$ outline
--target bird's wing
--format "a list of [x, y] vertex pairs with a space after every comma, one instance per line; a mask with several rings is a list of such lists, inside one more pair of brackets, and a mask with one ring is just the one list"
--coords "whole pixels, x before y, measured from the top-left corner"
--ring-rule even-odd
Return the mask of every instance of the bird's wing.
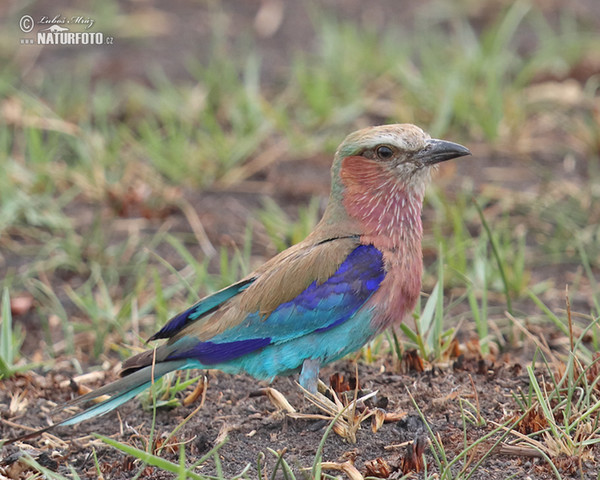
[[170, 319], [160, 330], [150, 337], [149, 341], [165, 338], [169, 338], [175, 335], [184, 328], [188, 326], [192, 323], [216, 311], [221, 305], [247, 288], [255, 281], [256, 277], [250, 276], [250, 277], [229, 286], [204, 298], [189, 308]]
[[[189, 308], [170, 319], [160, 330], [150, 337], [149, 341], [165, 338], [176, 338], [181, 331], [197, 323], [193, 328], [204, 338], [210, 337], [241, 320], [249, 313], [259, 310], [263, 315], [273, 310], [281, 303], [293, 298], [314, 281], [321, 283], [332, 275], [350, 251], [357, 246], [356, 239], [352, 237], [331, 240], [312, 245], [301, 242], [275, 256], [250, 275], [240, 281], [204, 298]], [[244, 295], [239, 295], [259, 280], [255, 286]], [[206, 322], [197, 322], [202, 319], [210, 321]]]
[[[299, 245], [296, 250], [283, 252], [286, 258], [276, 257], [252, 274], [253, 281], [247, 284], [202, 321], [186, 322], [178, 319], [179, 326], [167, 344], [158, 348], [154, 358], [159, 361], [193, 358], [205, 365], [213, 365], [229, 361], [271, 344], [286, 342], [311, 333], [327, 330], [348, 320], [368, 299], [377, 289], [385, 276], [383, 254], [372, 245], [360, 245], [357, 238], [351, 237], [322, 242], [308, 247]], [[124, 367], [127, 372], [140, 368], [152, 361], [152, 352], [146, 352], [127, 361]], [[172, 319], [170, 323], [181, 317], [185, 312]]]
[[[211, 326], [206, 324], [194, 324], [180, 332], [176, 341], [171, 343], [171, 350], [165, 359], [195, 358], [205, 365], [213, 365], [229, 361], [269, 345], [286, 342], [311, 333], [327, 330], [348, 320], [369, 298], [378, 288], [385, 276], [383, 254], [372, 245], [359, 245], [350, 250], [328, 278], [321, 282], [314, 280], [308, 282], [300, 292], [290, 298], [281, 292], [298, 290], [274, 274], [257, 279], [254, 284], [239, 295], [240, 301], [233, 310], [240, 309], [235, 324], [222, 317], [219, 322], [228, 321], [229, 326], [206, 339], [204, 334]], [[249, 312], [239, 307], [251, 302], [243, 297], [261, 293], [261, 288], [268, 289], [282, 300], [271, 310], [260, 302], [252, 302], [253, 307]], [[298, 282], [288, 271], [298, 266], [292, 261], [286, 268], [288, 282]], [[308, 261], [310, 254], [296, 261], [302, 264]], [[271, 299], [267, 294], [262, 301], [271, 306]]]

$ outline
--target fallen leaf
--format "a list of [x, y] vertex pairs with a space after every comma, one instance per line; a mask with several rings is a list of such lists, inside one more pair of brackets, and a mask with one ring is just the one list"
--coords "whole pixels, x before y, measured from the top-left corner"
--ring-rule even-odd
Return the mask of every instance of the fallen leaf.
[[202, 404], [204, 401], [205, 395], [208, 384], [208, 380], [206, 376], [205, 376], [198, 379], [196, 386], [192, 392], [184, 398], [183, 402], [182, 402], [184, 406], [188, 406], [193, 403], [197, 401], [198, 398], [202, 397]]
[[344, 473], [352, 480], [364, 480], [363, 476], [353, 464], [347, 461], [343, 463], [329, 462], [325, 462], [321, 463], [322, 470], [333, 470], [340, 471]]
[[423, 361], [416, 350], [414, 349], [412, 350], [406, 351], [402, 359], [403, 371], [408, 372], [422, 372], [425, 370]]
[[374, 414], [372, 417], [372, 429], [373, 433], [376, 433], [383, 425], [386, 419], [386, 412], [382, 409], [379, 408], [375, 409]]
[[424, 469], [423, 455], [425, 450], [426, 440], [424, 437], [419, 437], [406, 447], [406, 455], [401, 459], [400, 468], [403, 473], [406, 474], [413, 471], [418, 473]]
[[277, 408], [286, 412], [287, 413], [295, 413], [296, 409], [292, 406], [282, 393], [271, 387], [266, 388], [261, 390]]
[[366, 476], [371, 477], [384, 478], [388, 478], [392, 472], [392, 469], [386, 461], [383, 458], [379, 457], [378, 458], [365, 462]]

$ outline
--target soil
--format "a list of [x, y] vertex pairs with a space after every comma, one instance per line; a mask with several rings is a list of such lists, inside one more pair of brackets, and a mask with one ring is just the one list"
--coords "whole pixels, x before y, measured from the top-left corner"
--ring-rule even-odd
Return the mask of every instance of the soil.
[[[349, 461], [364, 475], [373, 475], [377, 464], [391, 478], [401, 478], [403, 465], [410, 471], [416, 467], [410, 461], [413, 440], [423, 445], [431, 436], [421, 418], [426, 419], [433, 434], [443, 443], [446, 454], [451, 458], [465, 449], [465, 433], [469, 445], [496, 428], [492, 422], [503, 423], [519, 415], [512, 393], [528, 389], [529, 382], [520, 364], [491, 364], [475, 357], [461, 357], [445, 368], [436, 367], [422, 372], [400, 373], [409, 366], [403, 361], [400, 369], [391, 362], [358, 366], [361, 393], [377, 391], [376, 396], [360, 408], [380, 409], [397, 415], [397, 421], [386, 422], [374, 433], [370, 419], [364, 422], [353, 444], [332, 432], [327, 438], [323, 452], [323, 461], [342, 463]], [[204, 404], [168, 444], [185, 443], [186, 463], [197, 461], [227, 435], [228, 441], [219, 451], [222, 473], [230, 478], [247, 468], [248, 478], [257, 478], [257, 459], [264, 454], [262, 464], [269, 475], [273, 472], [277, 457], [267, 449], [282, 453], [298, 478], [311, 467], [329, 421], [323, 420], [290, 418], [275, 406], [261, 390], [265, 385], [244, 375], [232, 376], [211, 370]], [[21, 451], [27, 452], [59, 473], [68, 474], [69, 463], [86, 478], [95, 478], [97, 474], [91, 454], [93, 444], [104, 478], [129, 479], [142, 469], [142, 478], [173, 478], [155, 467], [141, 465], [135, 459], [90, 438], [89, 433], [96, 432], [144, 450], [151, 434], [152, 412], [142, 410], [135, 401], [117, 411], [74, 427], [62, 427], [43, 438], [5, 447], [0, 465], [5, 467]], [[0, 387], [0, 402], [7, 404], [15, 393], [28, 391], [26, 415], [10, 419], [20, 424], [38, 427], [47, 421], [48, 411], [70, 399], [73, 394], [68, 387], [59, 387], [68, 377], [67, 371], [46, 377], [27, 375], [3, 382]], [[555, 477], [544, 459], [523, 455], [505, 455], [497, 448], [481, 465], [472, 478], [499, 480], [516, 473], [516, 478], [550, 479]], [[195, 402], [189, 406], [157, 410], [154, 438], [163, 439], [199, 405]], [[302, 413], [322, 413], [306, 400], [291, 378], [278, 378], [270, 386], [278, 390]], [[564, 458], [557, 462], [564, 478], [596, 479], [596, 466], [591, 462], [583, 462], [583, 477], [579, 473], [579, 465], [576, 459]], [[355, 363], [347, 361], [322, 370], [322, 379], [336, 373], [353, 380]], [[472, 451], [467, 471], [491, 449], [500, 435], [496, 434]], [[486, 422], [479, 427], [470, 422], [463, 426], [461, 405], [473, 414], [473, 422], [477, 411]], [[164, 448], [161, 456], [174, 463], [178, 462], [177, 447]], [[197, 473], [216, 475], [215, 460], [211, 458]], [[437, 471], [430, 449], [425, 448], [429, 472]], [[0, 423], [0, 435], [7, 438], [16, 430]], [[452, 470], [456, 475], [465, 464], [462, 460]], [[424, 415], [419, 415], [410, 396]], [[109, 373], [100, 383], [111, 380]]]

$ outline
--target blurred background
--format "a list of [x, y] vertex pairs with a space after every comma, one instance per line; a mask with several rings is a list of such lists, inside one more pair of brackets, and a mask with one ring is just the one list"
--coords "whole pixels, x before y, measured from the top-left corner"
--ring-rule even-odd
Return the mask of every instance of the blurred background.
[[[329, 196], [329, 170], [335, 149], [348, 133], [371, 124], [413, 122], [437, 137], [465, 144], [474, 154], [442, 165], [425, 197], [423, 296], [415, 314], [400, 327], [377, 338], [360, 353], [361, 382], [388, 390], [391, 410], [414, 411], [404, 387], [409, 385], [437, 436], [453, 444], [430, 445], [440, 473], [460, 460], [477, 470], [468, 442], [517, 417], [519, 433], [534, 435], [525, 460], [495, 456], [474, 478], [505, 478], [507, 470], [519, 478], [597, 471], [598, 443], [598, 352], [600, 348], [600, 4], [597, 0], [421, 0], [313, 0], [35, 1], [3, 0], [0, 4], [0, 386], [0, 437], [14, 436], [16, 424], [44, 425], [49, 408], [70, 398], [70, 378], [85, 371], [87, 383], [104, 384], [117, 376], [118, 361], [136, 352], [167, 319], [201, 297], [235, 281], [273, 255], [302, 239], [318, 221]], [[192, 380], [165, 382], [158, 394], [159, 404], [179, 407], [157, 413], [157, 431], [175, 434], [184, 411], [197, 416], [181, 434], [189, 464], [230, 434], [225, 471], [233, 475], [255, 462], [260, 448], [288, 451], [294, 467], [320, 464], [314, 450], [324, 432], [279, 418], [264, 398], [249, 397], [257, 382], [211, 373], [211, 398], [200, 412], [179, 403]], [[71, 444], [54, 466], [71, 478], [74, 468], [95, 478], [120, 464], [112, 478], [130, 478], [137, 463], [94, 439], [93, 463], [89, 437]], [[375, 436], [363, 429], [359, 469], [375, 456], [389, 458], [388, 444], [417, 438], [401, 430], [411, 423], [388, 424]], [[138, 459], [151, 449], [155, 424], [137, 403], [125, 415], [132, 426], [113, 435], [139, 447]], [[157, 447], [164, 468], [188, 478], [178, 465], [178, 449]], [[331, 435], [326, 458], [356, 458], [341, 439]], [[82, 39], [91, 32], [102, 44], [48, 44], [54, 38]], [[120, 423], [99, 420], [95, 430], [108, 433]], [[273, 384], [289, 395], [297, 394], [286, 378]], [[45, 438], [47, 448], [66, 448], [58, 439]], [[202, 471], [222, 473], [215, 453], [215, 466]], [[142, 405], [154, 405], [157, 397], [145, 396]], [[476, 449], [489, 455], [497, 444]], [[348, 368], [343, 361], [330, 368]]]
[[[443, 356], [461, 321], [466, 338], [474, 335], [486, 355], [522, 347], [522, 337], [515, 332], [514, 319], [528, 323], [530, 329], [551, 327], [564, 334], [565, 284], [569, 284], [581, 329], [597, 314], [600, 296], [595, 278], [599, 268], [600, 5], [596, 0], [476, 1], [403, 1], [173, 0], [100, 1], [4, 1], [0, 7], [2, 26], [0, 33], [0, 282], [13, 312], [12, 357], [16, 366], [22, 356], [34, 362], [75, 354], [82, 364], [94, 363], [110, 354], [118, 359], [188, 303], [235, 280], [273, 254], [302, 239], [315, 224], [327, 201], [330, 166], [335, 148], [350, 131], [369, 125], [391, 122], [416, 123], [435, 136], [466, 144], [475, 154], [442, 167], [426, 199], [424, 255], [427, 267], [423, 290], [446, 295], [434, 317], [442, 323], [445, 341], [428, 338], [421, 352], [429, 361]], [[54, 25], [76, 32], [102, 33], [103, 45], [39, 45], [37, 35]], [[22, 29], [25, 14], [35, 21], [31, 33]]]

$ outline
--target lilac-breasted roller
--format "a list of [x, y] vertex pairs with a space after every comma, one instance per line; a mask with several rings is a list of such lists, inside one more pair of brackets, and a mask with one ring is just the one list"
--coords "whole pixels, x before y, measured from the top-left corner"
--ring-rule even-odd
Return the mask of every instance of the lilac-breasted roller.
[[414, 308], [420, 293], [422, 270], [422, 229], [421, 212], [424, 193], [432, 168], [440, 162], [470, 154], [468, 149], [456, 143], [433, 139], [419, 128], [407, 123], [366, 128], [350, 134], [338, 148], [333, 162], [331, 195], [324, 215], [315, 229], [306, 239], [284, 251], [238, 282], [204, 298], [169, 321], [150, 340], [166, 339], [165, 343], [152, 350], [136, 355], [124, 362], [121, 379], [77, 399], [76, 404], [107, 394], [112, 397], [58, 424], [70, 425], [110, 411], [134, 397], [149, 386], [153, 379], [179, 369], [218, 369], [232, 374], [245, 372], [258, 379], [271, 380], [276, 376], [300, 372], [299, 383], [308, 390], [315, 393], [320, 366], [336, 360], [358, 349], [392, 324], [401, 322]]

